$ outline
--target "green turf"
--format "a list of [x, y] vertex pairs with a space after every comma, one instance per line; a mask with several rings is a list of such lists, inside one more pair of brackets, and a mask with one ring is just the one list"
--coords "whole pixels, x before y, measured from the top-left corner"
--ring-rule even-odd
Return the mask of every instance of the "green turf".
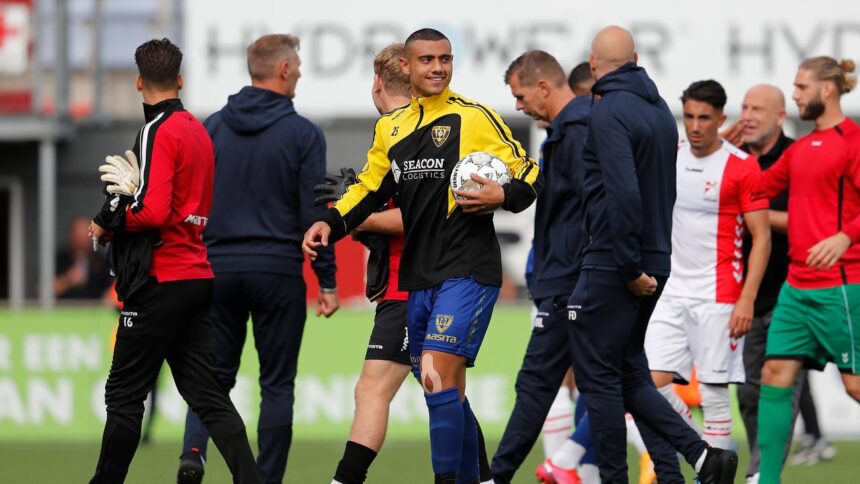
[[[5, 444], [0, 444], [0, 482], [7, 484], [50, 484], [87, 482], [94, 468], [100, 448], [94, 444]], [[389, 441], [376, 460], [367, 481], [371, 484], [427, 483], [432, 481], [429, 457], [429, 444], [425, 441]], [[294, 442], [285, 483], [328, 483], [342, 451], [342, 442], [302, 441]], [[783, 483], [840, 483], [857, 482], [857, 461], [860, 457], [860, 442], [838, 442], [838, 457], [834, 461], [813, 466], [787, 467], [783, 477]], [[126, 483], [131, 484], [166, 483], [174, 482], [179, 443], [159, 443], [139, 448]], [[222, 459], [217, 452], [210, 455], [204, 484], [228, 484], [232, 482]], [[540, 460], [539, 450], [531, 453], [514, 483], [534, 483], [533, 471]], [[638, 468], [631, 454], [631, 482], [636, 482]], [[745, 468], [748, 456], [742, 452], [740, 472]], [[740, 475], [735, 482], [743, 483]], [[495, 442], [491, 442], [491, 449], [495, 448]]]
[[[83, 425], [88, 443], [57, 443], [57, 439], [46, 438], [38, 426], [29, 427], [24, 436], [7, 422], [0, 421], [0, 484], [78, 483], [87, 481], [96, 465], [101, 422]], [[308, 372], [337, 373], [360, 367], [371, 318], [370, 310], [343, 310], [327, 321], [309, 316], [300, 363], [300, 376]], [[297, 426], [297, 437], [292, 450], [286, 483], [328, 483], [343, 449], [343, 442], [338, 439], [348, 433], [348, 422], [314, 426], [306, 422]], [[391, 437], [376, 462], [368, 479], [369, 484], [432, 482], [425, 422], [399, 431], [392, 429]], [[528, 308], [501, 305], [494, 313], [493, 324], [475, 372], [495, 370], [514, 378], [528, 335]], [[105, 340], [116, 320], [116, 315], [107, 309], [75, 308], [49, 312], [0, 310], [0, 323], [18, 325], [31, 331], [59, 332], [72, 326], [95, 327], [98, 334], [104, 333]], [[128, 483], [174, 483], [179, 445], [176, 440], [181, 433], [181, 425], [162, 422], [155, 425], [156, 444], [140, 448], [131, 469]], [[857, 463], [860, 459], [860, 442], [838, 443], [839, 455], [834, 462], [808, 467], [790, 467], [785, 471], [783, 483], [804, 483], [857, 482]], [[218, 452], [210, 454], [205, 483], [214, 484], [232, 482]], [[542, 458], [538, 444], [538, 452], [532, 452], [515, 481], [519, 483], [534, 483], [533, 470]], [[500, 422], [484, 425], [490, 449], [494, 450], [507, 417], [505, 412]], [[636, 482], [639, 464], [631, 451], [631, 481]], [[743, 444], [740, 467], [742, 475], [748, 459]], [[743, 442], [742, 425], [735, 425], [735, 439]], [[12, 441], [12, 430], [16, 430], [17, 441]], [[253, 357], [242, 363], [256, 364]], [[106, 368], [97, 372], [100, 377], [107, 372]], [[10, 327], [0, 324], [7, 335]], [[248, 426], [251, 431], [256, 427], [251, 421]], [[24, 440], [44, 443], [20, 443]], [[742, 476], [735, 481], [743, 482]]]

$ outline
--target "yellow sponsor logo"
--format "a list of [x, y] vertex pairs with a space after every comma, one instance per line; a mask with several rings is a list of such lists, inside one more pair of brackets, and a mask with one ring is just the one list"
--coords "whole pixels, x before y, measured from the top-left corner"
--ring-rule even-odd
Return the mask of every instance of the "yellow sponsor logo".
[[444, 333], [452, 324], [454, 319], [453, 315], [441, 314], [436, 315], [435, 324], [436, 328], [439, 333]]
[[448, 343], [453, 344], [457, 343], [457, 336], [434, 334], [436, 333], [430, 333], [426, 335], [425, 340], [435, 341]]
[[451, 130], [451, 126], [434, 126], [432, 129], [432, 138], [434, 142], [437, 147], [441, 147], [445, 142], [448, 138]]

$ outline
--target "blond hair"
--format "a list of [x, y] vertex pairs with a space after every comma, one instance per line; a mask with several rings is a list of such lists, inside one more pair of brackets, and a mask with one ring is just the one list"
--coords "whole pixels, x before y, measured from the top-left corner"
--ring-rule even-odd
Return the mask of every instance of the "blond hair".
[[849, 59], [843, 59], [840, 63], [830, 56], [820, 56], [805, 59], [801, 64], [800, 68], [808, 70], [814, 73], [818, 81], [830, 81], [834, 82], [840, 94], [845, 94], [853, 90], [857, 83], [857, 75], [849, 75], [855, 71], [855, 62]]
[[249, 46], [247, 50], [247, 61], [249, 73], [252, 79], [256, 81], [262, 81], [270, 78], [274, 75], [279, 62], [285, 59], [291, 59], [295, 57], [299, 48], [299, 38], [290, 34], [269, 34], [261, 37]]
[[401, 43], [392, 43], [380, 51], [374, 59], [373, 64], [374, 73], [379, 76], [386, 91], [393, 95], [397, 95], [407, 97], [411, 97], [411, 89], [409, 77], [403, 71], [400, 65], [400, 58], [405, 57], [405, 46]]

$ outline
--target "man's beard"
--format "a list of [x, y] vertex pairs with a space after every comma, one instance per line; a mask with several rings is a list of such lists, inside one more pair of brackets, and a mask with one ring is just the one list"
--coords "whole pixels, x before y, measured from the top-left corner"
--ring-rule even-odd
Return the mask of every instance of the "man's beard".
[[810, 121], [818, 119], [825, 111], [825, 106], [821, 97], [820, 94], [807, 104], [805, 108], [801, 110], [800, 114], [800, 118], [805, 121]]

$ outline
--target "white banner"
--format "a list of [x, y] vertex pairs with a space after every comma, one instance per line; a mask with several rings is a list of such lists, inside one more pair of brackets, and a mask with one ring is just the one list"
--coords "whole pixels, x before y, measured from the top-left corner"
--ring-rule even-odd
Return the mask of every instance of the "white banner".
[[30, 14], [30, 6], [25, 4], [0, 2], [0, 75], [19, 75], [25, 73], [29, 62]]
[[[501, 77], [512, 60], [528, 49], [543, 49], [555, 55], [567, 70], [586, 59], [594, 31], [613, 22], [633, 31], [642, 66], [646, 68], [673, 109], [679, 111], [681, 91], [693, 81], [712, 78], [724, 84], [729, 95], [728, 114], [738, 113], [743, 93], [752, 85], [765, 82], [781, 86], [789, 100], [789, 114], [797, 115], [790, 99], [793, 79], [800, 60], [813, 54], [860, 59], [860, 2], [820, 0], [813, 5], [798, 0], [761, 2], [730, 0], [705, 4], [680, 0], [582, 2], [547, 0], [531, 4], [485, 0], [457, 1], [440, 0], [427, 3], [393, 2], [375, 0], [298, 2], [267, 0], [189, 0], [185, 2], [185, 70], [187, 81], [186, 99], [191, 109], [205, 115], [222, 107], [227, 96], [249, 83], [245, 60], [245, 48], [260, 35], [279, 32], [297, 34], [301, 40], [302, 74], [296, 99], [299, 112], [319, 117], [368, 117], [375, 114], [369, 98], [372, 55], [390, 42], [403, 41], [411, 31], [428, 26], [442, 30], [452, 41], [455, 57], [452, 89], [507, 114], [514, 112], [514, 102]], [[860, 115], [860, 93], [850, 93], [843, 101], [848, 113]]]

